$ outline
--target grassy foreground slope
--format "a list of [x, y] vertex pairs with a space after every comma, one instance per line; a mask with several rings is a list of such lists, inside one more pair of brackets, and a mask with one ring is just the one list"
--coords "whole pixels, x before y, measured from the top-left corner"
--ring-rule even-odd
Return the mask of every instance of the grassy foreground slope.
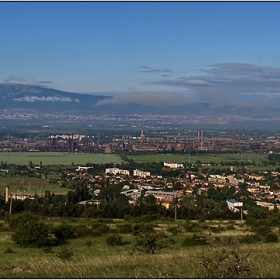
[[[241, 261], [238, 267], [232, 267], [237, 264], [228, 251], [222, 254], [220, 247], [211, 244], [204, 246], [182, 246], [183, 242], [187, 236], [193, 236], [193, 232], [184, 230], [171, 233], [170, 228], [181, 229], [185, 227], [187, 221], [154, 221], [157, 233], [161, 235], [164, 240], [169, 239], [173, 240], [168, 246], [152, 254], [137, 252], [133, 251], [137, 238], [140, 234], [135, 234], [135, 232], [119, 233], [126, 242], [121, 246], [110, 246], [107, 241], [108, 236], [122, 225], [129, 224], [122, 220], [103, 220], [98, 222], [93, 219], [70, 219], [48, 218], [46, 223], [53, 224], [65, 223], [83, 228], [105, 224], [111, 228], [111, 233], [94, 234], [68, 240], [64, 245], [51, 248], [24, 248], [16, 246], [11, 237], [11, 232], [3, 230], [7, 228], [3, 220], [1, 224], [0, 250], [1, 260], [0, 278], [7, 278], [138, 278], [210, 278], [220, 278], [228, 278], [229, 273], [224, 275], [220, 273], [222, 268], [218, 266], [221, 260], [221, 255], [226, 261], [226, 268], [241, 269], [245, 272], [246, 267], [241, 268], [244, 263], [249, 264], [250, 270], [249, 278], [276, 278], [280, 277], [279, 256], [280, 243], [265, 243], [243, 244], [237, 251]], [[221, 222], [206, 221], [194, 223], [205, 229], [198, 233], [207, 235], [210, 241], [216, 237], [228, 237], [236, 238], [248, 234], [248, 229], [244, 222], [236, 221]], [[209, 228], [219, 226], [225, 229], [219, 232], [209, 232]], [[73, 253], [71, 258], [67, 259], [67, 249]], [[60, 257], [64, 249], [65, 257]], [[204, 268], [207, 263], [207, 269]]]

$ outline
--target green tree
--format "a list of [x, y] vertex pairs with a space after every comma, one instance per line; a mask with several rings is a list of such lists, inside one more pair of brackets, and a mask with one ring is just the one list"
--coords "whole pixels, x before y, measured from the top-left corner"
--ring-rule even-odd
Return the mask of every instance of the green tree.
[[46, 224], [42, 222], [35, 216], [28, 212], [22, 212], [21, 214], [16, 214], [13, 218], [9, 220], [11, 228], [15, 231], [12, 235], [12, 240], [20, 246], [25, 247], [42, 247], [51, 245], [51, 240], [49, 236], [49, 230]]
[[154, 254], [165, 247], [163, 243], [159, 241], [159, 237], [157, 233], [153, 232], [147, 232], [149, 233], [142, 234], [138, 236], [137, 235], [136, 241], [135, 248], [134, 246], [134, 251], [142, 252], [143, 253]]

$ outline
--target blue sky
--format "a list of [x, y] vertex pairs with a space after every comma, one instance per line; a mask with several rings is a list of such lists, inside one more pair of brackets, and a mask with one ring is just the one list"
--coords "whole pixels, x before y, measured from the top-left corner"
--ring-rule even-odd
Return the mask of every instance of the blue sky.
[[0, 17], [1, 35], [0, 52], [1, 56], [0, 81], [21, 82], [46, 86], [62, 90], [84, 93], [117, 93], [112, 102], [124, 102], [130, 100], [148, 104], [153, 102], [158, 104], [203, 101], [216, 103], [233, 102], [241, 106], [244, 101], [272, 104], [280, 95], [280, 3], [274, 2], [90, 2], [0, 2]]

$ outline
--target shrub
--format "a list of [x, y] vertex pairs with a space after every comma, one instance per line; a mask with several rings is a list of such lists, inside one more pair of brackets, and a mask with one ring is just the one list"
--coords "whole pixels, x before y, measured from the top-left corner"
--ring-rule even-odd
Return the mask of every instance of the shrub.
[[77, 235], [74, 229], [71, 225], [63, 224], [60, 225], [52, 228], [51, 232], [57, 237], [60, 242], [64, 242], [66, 239], [75, 238], [77, 237]]
[[[94, 231], [88, 227], [82, 227], [78, 226], [74, 228], [75, 234], [77, 237], [81, 237], [94, 236], [96, 235], [96, 231]], [[101, 235], [99, 232], [97, 235]]]
[[86, 241], [85, 244], [88, 248], [89, 247], [93, 246], [93, 242], [91, 241]]
[[119, 224], [117, 227], [117, 231], [120, 233], [131, 233], [133, 229], [132, 225], [130, 224], [124, 223], [126, 224]]
[[206, 230], [209, 229], [210, 226], [206, 224], [201, 224], [200, 226], [202, 230]]
[[134, 251], [142, 253], [154, 254], [158, 251], [162, 249], [167, 246], [163, 242], [159, 241], [158, 235], [154, 232], [151, 232], [143, 234], [136, 238], [136, 243], [134, 247]]
[[49, 233], [48, 227], [43, 223], [39, 221], [33, 220], [28, 220], [24, 225], [20, 224], [19, 225], [15, 230], [15, 232], [12, 236], [12, 240], [17, 244], [20, 246], [25, 247], [42, 247], [47, 246], [50, 244]]
[[251, 228], [252, 231], [258, 235], [263, 236], [265, 236], [272, 233], [271, 228], [270, 226], [263, 225], [261, 226], [255, 226]]
[[36, 215], [28, 211], [24, 211], [24, 212], [18, 214], [12, 215], [8, 215], [7, 218], [7, 222], [12, 230], [16, 230], [17, 229], [25, 226], [25, 224], [31, 221], [35, 222], [39, 221], [39, 217]]
[[123, 237], [120, 235], [116, 233], [109, 235], [106, 239], [106, 241], [107, 245], [112, 246], [121, 246], [125, 244], [127, 244], [123, 242]]
[[64, 261], [68, 261], [71, 260], [72, 257], [74, 253], [73, 252], [72, 248], [68, 246], [64, 246], [57, 252], [56, 256], [60, 259]]
[[235, 228], [233, 224], [229, 224], [231, 225], [227, 225], [226, 228], [225, 226], [226, 230], [234, 230]]
[[221, 232], [221, 228], [219, 225], [218, 227], [214, 226], [210, 226], [209, 228], [212, 233], [220, 233]]
[[113, 219], [107, 219], [109, 218], [105, 219], [103, 218], [100, 218], [96, 219], [96, 222], [99, 223], [107, 223], [105, 224], [109, 223], [113, 223], [114, 222]]
[[4, 253], [16, 253], [13, 249], [9, 248], [8, 247], [5, 251], [4, 249]]
[[45, 247], [47, 248], [43, 248], [43, 251], [46, 253], [54, 253], [53, 248], [51, 247]]
[[110, 227], [103, 223], [95, 223], [93, 226], [92, 231], [92, 235], [95, 236], [100, 236], [110, 232], [111, 231]]
[[155, 214], [149, 213], [145, 215], [143, 215], [137, 218], [139, 221], [140, 222], [149, 222], [158, 220], [160, 218], [158, 214]]
[[274, 243], [278, 242], [278, 235], [276, 233], [270, 232], [272, 233], [268, 233], [264, 238], [265, 242], [270, 243]]
[[162, 247], [162, 248], [169, 247], [175, 244], [176, 243], [174, 239], [172, 237], [168, 237], [166, 238], [160, 242], [160, 243]]
[[177, 234], [182, 232], [182, 228], [178, 226], [169, 226], [167, 229], [168, 232], [172, 233], [172, 235], [177, 235]]
[[247, 234], [243, 236], [239, 239], [240, 244], [241, 243], [244, 243], [248, 244], [260, 242], [261, 240], [258, 235], [254, 234]]
[[166, 238], [169, 236], [164, 232], [166, 231], [158, 230], [160, 231], [156, 231], [158, 238]]
[[133, 227], [133, 234], [136, 235], [137, 235], [141, 233], [145, 233], [154, 232], [154, 229], [155, 225], [148, 223], [137, 223], [139, 224], [134, 224]]
[[249, 252], [245, 255], [241, 255], [238, 251], [239, 246], [238, 242], [230, 238], [225, 238], [220, 240], [217, 238], [213, 245], [217, 246], [217, 244], [222, 251], [217, 255], [211, 255], [210, 257], [202, 256], [202, 260], [199, 262], [198, 269], [198, 278], [225, 278], [229, 279], [236, 278], [254, 278], [254, 272], [252, 264], [248, 258], [251, 252]]
[[206, 237], [201, 235], [199, 236], [195, 234], [191, 235], [193, 236], [187, 236], [184, 240], [181, 245], [184, 246], [198, 246], [207, 245], [209, 244]]
[[272, 232], [272, 230], [270, 226], [262, 225], [264, 226], [254, 227], [252, 228], [252, 232], [253, 230], [264, 242], [271, 243], [278, 242], [278, 235], [276, 233]]
[[200, 231], [200, 227], [198, 223], [188, 221], [183, 225], [186, 231], [189, 232], [198, 232]]

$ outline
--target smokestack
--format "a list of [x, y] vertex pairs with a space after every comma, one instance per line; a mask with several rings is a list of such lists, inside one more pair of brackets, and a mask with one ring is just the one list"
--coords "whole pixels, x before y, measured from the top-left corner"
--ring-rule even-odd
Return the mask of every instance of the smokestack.
[[72, 132], [71, 143], [71, 149], [73, 153], [74, 150], [74, 137]]
[[7, 203], [9, 200], [9, 186], [6, 186], [6, 191], [5, 202]]
[[240, 150], [240, 125], [238, 128], [238, 147]]

